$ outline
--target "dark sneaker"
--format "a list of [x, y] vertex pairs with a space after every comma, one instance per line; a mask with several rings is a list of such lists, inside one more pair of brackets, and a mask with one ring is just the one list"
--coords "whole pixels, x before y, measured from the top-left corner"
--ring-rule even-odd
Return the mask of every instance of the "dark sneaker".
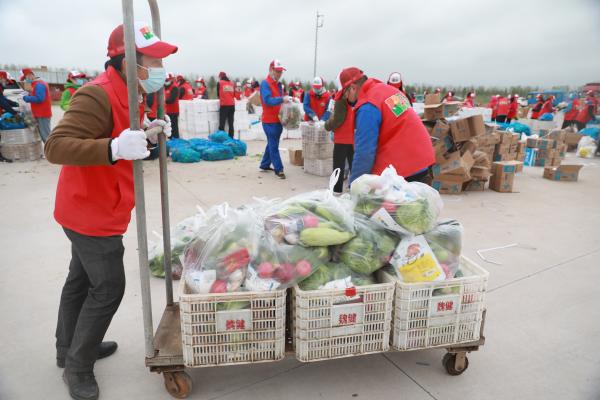
[[268, 172], [273, 171], [273, 168], [269, 167], [265, 168], [259, 167], [259, 170], [262, 172]]
[[99, 389], [96, 381], [93, 372], [70, 372], [66, 369], [63, 374], [63, 379], [69, 388], [69, 393], [72, 398], [76, 400], [96, 400], [99, 396]]
[[12, 163], [13, 161], [9, 159], [5, 158], [4, 157], [0, 155], [0, 162]]
[[[118, 346], [117, 342], [111, 341], [106, 341], [108, 342], [103, 342], [99, 345], [97, 349], [98, 353], [97, 359], [105, 358], [113, 354], [117, 350]], [[65, 368], [65, 358], [57, 356], [57, 366], [60, 368]]]
[[286, 177], [284, 173], [282, 172], [275, 172], [275, 175], [281, 179], [286, 179]]

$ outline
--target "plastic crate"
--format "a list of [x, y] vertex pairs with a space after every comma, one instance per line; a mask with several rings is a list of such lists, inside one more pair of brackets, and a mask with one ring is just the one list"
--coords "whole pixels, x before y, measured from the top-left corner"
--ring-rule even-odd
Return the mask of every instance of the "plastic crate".
[[0, 154], [5, 158], [15, 161], [32, 161], [39, 160], [42, 156], [42, 145], [40, 140], [32, 143], [24, 144], [2, 144], [0, 147]]
[[303, 143], [332, 143], [331, 136], [329, 132], [325, 131], [324, 126], [321, 122], [317, 124], [309, 122], [300, 122], [300, 129]]
[[297, 359], [303, 362], [309, 362], [389, 351], [389, 335], [391, 324], [394, 283], [383, 283], [347, 289], [302, 291], [298, 286], [294, 287], [292, 300], [293, 342]]
[[485, 297], [489, 273], [467, 258], [461, 257], [460, 269], [465, 276], [440, 282], [410, 283], [400, 282], [397, 278], [382, 271], [378, 274], [380, 279], [385, 282], [396, 282], [392, 331], [392, 345], [394, 349], [402, 351], [441, 347], [476, 341], [480, 338], [480, 330], [485, 303]]
[[303, 143], [303, 157], [311, 159], [319, 159], [323, 160], [328, 159], [332, 159], [333, 153], [334, 143]]
[[6, 130], [0, 130], [0, 144], [4, 145], [7, 144], [27, 144], [36, 142], [40, 140], [40, 138], [37, 131], [27, 128], [22, 129]]
[[304, 161], [304, 171], [309, 174], [320, 176], [330, 176], [333, 171], [333, 158], [323, 160], [319, 159], [307, 159], [305, 156]]
[[[189, 367], [203, 367], [277, 361], [285, 357], [285, 318], [286, 290], [264, 292], [240, 292], [202, 295], [189, 293], [184, 279], [181, 279], [180, 312], [183, 354], [185, 365]], [[237, 302], [247, 302], [247, 308], [227, 311], [228, 305]]]

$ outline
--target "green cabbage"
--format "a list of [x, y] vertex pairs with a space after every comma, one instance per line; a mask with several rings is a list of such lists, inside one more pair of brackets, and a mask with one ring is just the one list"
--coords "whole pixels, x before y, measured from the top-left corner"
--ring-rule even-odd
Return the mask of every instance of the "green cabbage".
[[435, 225], [437, 216], [435, 211], [426, 199], [418, 199], [408, 203], [398, 205], [395, 215], [395, 219], [397, 223], [414, 234], [421, 234], [428, 231]]

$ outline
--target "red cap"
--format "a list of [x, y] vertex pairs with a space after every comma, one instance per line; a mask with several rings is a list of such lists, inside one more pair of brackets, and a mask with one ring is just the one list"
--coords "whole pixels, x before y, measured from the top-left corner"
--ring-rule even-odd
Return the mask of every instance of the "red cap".
[[175, 77], [172, 73], [168, 73], [166, 79], [166, 81], [171, 81], [175, 79]]
[[85, 78], [86, 76], [85, 74], [74, 70], [75, 71], [70, 71], [67, 77], [68, 81], [69, 80], [73, 78]]
[[226, 73], [224, 71], [220, 71], [222, 72], [219, 72], [218, 77], [220, 79], [224, 77], [226, 77]]
[[277, 71], [286, 71], [286, 69], [283, 65], [280, 60], [276, 59], [273, 59], [268, 67], [272, 68]]
[[25, 68], [21, 70], [21, 75], [19, 79], [19, 81], [24, 81], [25, 77], [30, 74], [34, 74], [33, 73], [32, 69], [28, 68]]
[[[134, 31], [136, 50], [145, 55], [156, 58], [164, 58], [178, 51], [178, 47], [162, 41], [154, 34], [150, 26], [143, 22], [136, 21], [134, 24]], [[111, 58], [118, 55], [125, 54], [124, 35], [124, 30], [123, 25], [120, 25], [114, 29], [109, 38], [107, 55]]]
[[363, 71], [358, 68], [354, 67], [350, 67], [343, 69], [340, 73], [337, 78], [337, 85], [340, 90], [346, 89], [348, 86], [362, 78], [364, 75]]

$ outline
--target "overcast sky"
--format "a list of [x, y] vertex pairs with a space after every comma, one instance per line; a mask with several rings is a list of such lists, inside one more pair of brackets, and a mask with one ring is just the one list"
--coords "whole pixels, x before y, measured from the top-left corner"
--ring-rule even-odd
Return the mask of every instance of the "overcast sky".
[[[314, 50], [315, 15], [317, 8], [325, 15], [323, 28], [319, 30], [318, 73], [328, 80], [335, 78], [342, 67], [354, 65], [361, 68], [369, 75], [385, 80], [391, 71], [400, 71], [406, 83], [424, 83], [454, 85], [579, 85], [592, 81], [600, 82], [600, 0], [569, 0], [557, 1], [535, 0], [353, 0], [219, 1], [161, 0], [162, 38], [179, 46], [179, 51], [164, 62], [169, 72], [194, 73], [209, 76], [224, 70], [231, 76], [265, 77], [271, 58], [279, 58], [288, 69], [285, 77], [307, 80], [312, 77]], [[121, 0], [50, 1], [36, 0], [0, 0], [0, 62], [54, 67], [102, 69], [105, 59], [108, 34], [122, 21]], [[135, 0], [135, 20], [151, 21], [146, 1]]]

